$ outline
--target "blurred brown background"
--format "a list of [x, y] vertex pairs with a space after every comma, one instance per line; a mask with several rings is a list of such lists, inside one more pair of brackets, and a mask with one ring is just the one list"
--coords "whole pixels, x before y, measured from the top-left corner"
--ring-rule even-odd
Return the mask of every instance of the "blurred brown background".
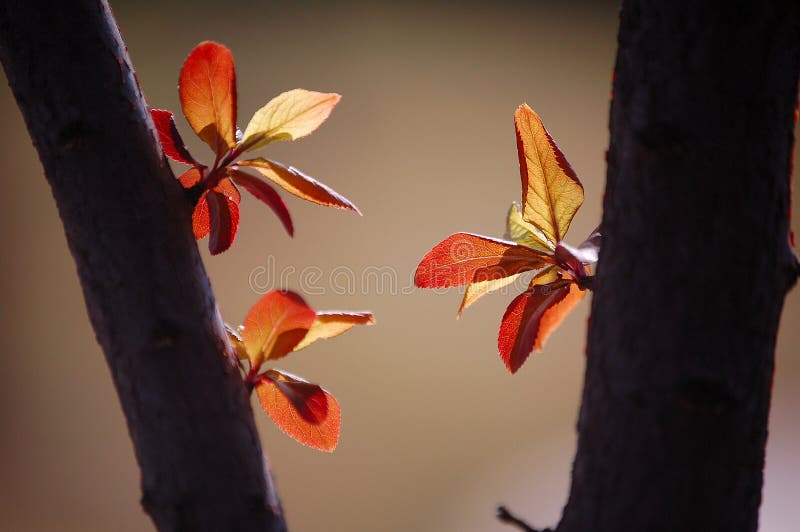
[[[501, 236], [506, 208], [521, 195], [511, 113], [524, 100], [537, 109], [582, 179], [587, 198], [572, 227], [571, 240], [576, 243], [598, 223], [604, 183], [610, 80], [615, 57], [617, 3], [335, 3], [237, 0], [222, 4], [117, 2], [114, 9], [150, 105], [179, 111], [175, 80], [184, 57], [197, 42], [211, 38], [231, 46], [237, 63], [241, 127], [255, 110], [278, 92], [296, 87], [339, 92], [345, 96], [327, 124], [309, 139], [267, 147], [267, 154], [318, 177], [359, 204], [366, 217], [287, 200], [296, 222], [296, 238], [289, 240], [270, 211], [249, 197], [243, 201], [243, 223], [232, 251], [210, 259], [201, 242], [217, 297], [227, 319], [238, 324], [273, 270], [286, 276], [285, 287], [304, 291], [315, 308], [373, 309], [379, 322], [291, 357], [278, 366], [327, 386], [343, 407], [343, 436], [333, 455], [309, 450], [283, 435], [262, 413], [255, 412], [293, 531], [505, 531], [493, 518], [495, 504], [505, 503], [538, 526], [556, 524], [567, 493], [583, 373], [587, 302], [552, 336], [544, 354], [535, 355], [515, 377], [509, 377], [496, 352], [497, 326], [512, 294], [489, 296], [455, 321], [460, 294], [409, 290], [411, 275], [419, 258], [437, 241], [458, 229]], [[56, 209], [11, 93], [4, 82], [0, 88], [4, 193], [0, 195], [0, 227], [3, 295], [0, 373], [0, 529], [10, 531], [136, 531], [153, 529], [139, 506], [139, 473], [108, 371], [92, 333]], [[794, 531], [798, 517], [796, 487], [800, 477], [798, 411], [800, 407], [799, 298], [798, 288], [788, 297], [779, 341], [761, 530], [771, 532]], [[323, 277], [310, 286], [299, 276], [305, 266], [319, 267]], [[209, 151], [192, 139], [195, 155], [205, 159]], [[178, 124], [187, 139], [190, 130], [181, 116]]]

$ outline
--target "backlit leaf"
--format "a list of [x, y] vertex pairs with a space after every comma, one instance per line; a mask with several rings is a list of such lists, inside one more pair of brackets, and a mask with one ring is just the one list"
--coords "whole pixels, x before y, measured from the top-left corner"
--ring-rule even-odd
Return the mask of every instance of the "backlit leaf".
[[541, 350], [547, 338], [560, 323], [566, 315], [584, 296], [585, 292], [580, 290], [575, 283], [562, 284], [557, 282], [550, 285], [538, 286], [518, 296], [508, 307], [502, 319], [498, 337], [498, 348], [502, 359], [512, 374], [518, 370], [533, 350]]
[[497, 278], [488, 278], [483, 280], [473, 281], [468, 285], [457, 313], [457, 318], [460, 318], [463, 311], [479, 299], [490, 292], [498, 290], [515, 282], [522, 273], [509, 276]]
[[264, 295], [249, 311], [244, 321], [241, 336], [252, 365], [257, 367], [266, 359], [275, 359], [280, 358], [291, 352], [307, 333], [316, 317], [315, 311], [306, 305], [301, 296], [289, 291], [274, 290]]
[[295, 352], [306, 347], [319, 339], [333, 338], [345, 332], [356, 325], [371, 325], [375, 322], [373, 314], [367, 311], [356, 312], [354, 311], [322, 311], [317, 313], [316, 317], [308, 332], [301, 342], [294, 349]]
[[196, 164], [192, 157], [185, 146], [175, 124], [173, 113], [165, 110], [151, 109], [151, 115], [161, 143], [164, 154], [176, 161], [190, 165]]
[[556, 266], [549, 266], [536, 272], [530, 282], [530, 286], [543, 285], [549, 284], [559, 280], [562, 278], [558, 269]]
[[318, 386], [293, 375], [275, 370], [269, 370], [262, 375], [255, 385], [255, 389], [259, 402], [266, 413], [281, 430], [294, 439], [308, 446], [323, 451], [332, 452], [338, 444], [341, 420], [341, 412], [337, 401], [329, 392]]
[[293, 236], [293, 225], [290, 214], [283, 200], [271, 186], [262, 180], [239, 170], [230, 170], [229, 173], [234, 182], [242, 187], [254, 196], [269, 206], [278, 217], [290, 236]]
[[[228, 229], [233, 231], [233, 235], [229, 235], [231, 239], [231, 243], [238, 227], [239, 215], [238, 203], [240, 202], [240, 195], [234, 184], [227, 178], [222, 180], [211, 190], [227, 198], [230, 223], [235, 224]], [[210, 216], [208, 197], [210, 191], [205, 191], [200, 197], [194, 209], [192, 216], [193, 231], [196, 239], [199, 240], [210, 234], [212, 226]], [[194, 168], [184, 173], [179, 179], [184, 187], [188, 188], [194, 185], [199, 174], [198, 170]], [[221, 222], [226, 224], [226, 213], [223, 212]]]
[[210, 232], [210, 219], [207, 199], [208, 191], [205, 191], [200, 197], [193, 211], [192, 218], [192, 223], [194, 235], [197, 240], [199, 240], [207, 236]]
[[515, 123], [523, 193], [522, 218], [536, 226], [553, 245], [559, 243], [566, 233], [576, 211], [583, 202], [583, 188], [575, 173], [545, 128], [538, 115], [524, 103], [515, 111]]
[[240, 192], [236, 186], [230, 178], [222, 178], [213, 189], [215, 191], [226, 196], [229, 200], [234, 202], [238, 205], [241, 200]]
[[245, 130], [241, 144], [242, 148], [246, 151], [257, 149], [273, 141], [288, 140], [294, 140], [310, 134], [320, 126], [328, 117], [341, 98], [339, 94], [314, 92], [301, 89], [295, 89], [283, 93], [275, 97], [255, 113]]
[[182, 174], [178, 179], [183, 188], [188, 189], [194, 186], [199, 183], [202, 178], [202, 173], [199, 167], [196, 166], [189, 169]]
[[206, 41], [195, 47], [184, 62], [179, 79], [179, 92], [182, 108], [188, 122], [199, 137], [207, 143], [216, 154], [220, 155], [236, 145], [236, 123], [237, 101], [235, 72], [233, 58], [229, 48], [214, 42]]
[[523, 219], [519, 207], [516, 203], [512, 203], [507, 216], [507, 221], [506, 234], [507, 238], [516, 243], [530, 247], [546, 253], [552, 253], [554, 246], [546, 239], [541, 231], [534, 226]]
[[473, 282], [473, 277], [476, 271], [481, 270], [488, 274], [491, 267], [491, 278], [501, 278], [540, 268], [551, 262], [551, 258], [539, 251], [510, 242], [468, 233], [456, 233], [439, 243], [424, 256], [417, 268], [415, 275], [415, 285], [424, 288], [440, 288], [463, 285]]
[[210, 230], [209, 251], [214, 255], [224, 252], [231, 246], [235, 237], [238, 228], [239, 218], [238, 200], [234, 200], [233, 198], [214, 189], [206, 193], [205, 197], [208, 208]]
[[303, 199], [322, 205], [351, 210], [361, 215], [358, 208], [346, 198], [324, 184], [319, 182], [295, 168], [261, 158], [236, 162], [237, 166], [252, 168], [268, 179], [292, 194]]

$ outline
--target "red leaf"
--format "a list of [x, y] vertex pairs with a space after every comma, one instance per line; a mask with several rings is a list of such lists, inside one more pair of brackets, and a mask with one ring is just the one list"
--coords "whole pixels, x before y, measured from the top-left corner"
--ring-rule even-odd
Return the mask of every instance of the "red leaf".
[[273, 187], [260, 179], [238, 170], [230, 170], [229, 174], [234, 181], [258, 199], [268, 205], [279, 218], [289, 235], [293, 237], [293, 225], [290, 214], [283, 200], [274, 189]]
[[209, 214], [211, 233], [210, 231], [209, 250], [213, 256], [225, 251], [230, 247], [235, 237], [237, 231], [239, 219], [239, 211], [237, 203], [222, 193], [212, 190], [205, 194]]
[[202, 177], [202, 172], [200, 168], [195, 166], [189, 169], [181, 175], [178, 179], [183, 188], [188, 189], [194, 186], [199, 183]]
[[316, 318], [316, 312], [305, 304], [302, 298], [293, 292], [273, 290], [264, 295], [249, 311], [244, 321], [241, 335], [253, 367], [257, 367], [266, 359], [276, 359], [287, 355], [304, 337]]
[[533, 350], [541, 350], [548, 336], [560, 323], [569, 311], [584, 297], [585, 293], [574, 283], [560, 286], [558, 282], [550, 285], [537, 286], [514, 299], [508, 307], [502, 319], [498, 337], [498, 348], [502, 359], [512, 374], [518, 370]]
[[255, 386], [256, 394], [263, 409], [279, 428], [291, 437], [304, 444], [322, 451], [332, 452], [338, 443], [341, 420], [341, 412], [337, 401], [331, 394], [319, 386], [292, 375], [274, 370], [269, 370], [263, 374]]
[[200, 197], [193, 211], [192, 218], [193, 231], [196, 239], [199, 240], [210, 234], [210, 222], [207, 198], [208, 192], [206, 191]]
[[183, 111], [189, 123], [198, 136], [203, 139], [218, 156], [236, 145], [236, 124], [237, 102], [235, 72], [233, 58], [229, 49], [217, 43], [206, 41], [196, 46], [184, 62], [179, 79], [179, 93]]
[[542, 252], [520, 245], [505, 241], [468, 233], [456, 233], [438, 244], [423, 257], [415, 273], [415, 285], [424, 288], [439, 288], [463, 285], [473, 282], [476, 271], [480, 271], [489, 278], [496, 279], [513, 275], [522, 272], [541, 268], [552, 262], [552, 258]]
[[187, 150], [175, 124], [173, 113], [165, 110], [151, 109], [151, 115], [159, 137], [165, 155], [178, 162], [190, 165], [196, 164], [193, 158]]
[[[222, 197], [226, 200], [224, 210], [220, 214], [220, 230], [226, 227], [228, 236], [218, 233], [217, 238], [222, 237], [222, 242], [216, 242], [217, 247], [227, 238], [231, 239], [226, 248], [214, 253], [214, 244], [209, 243], [209, 248], [213, 254], [219, 253], [230, 247], [238, 227], [239, 217], [238, 204], [240, 200], [240, 195], [234, 184], [228, 179], [222, 179], [211, 192], [207, 191], [203, 192], [194, 208], [192, 219], [193, 231], [196, 239], [199, 240], [212, 233], [212, 226], [209, 196], [213, 192], [215, 197]], [[195, 182], [192, 168], [179, 178], [182, 184], [191, 186]]]

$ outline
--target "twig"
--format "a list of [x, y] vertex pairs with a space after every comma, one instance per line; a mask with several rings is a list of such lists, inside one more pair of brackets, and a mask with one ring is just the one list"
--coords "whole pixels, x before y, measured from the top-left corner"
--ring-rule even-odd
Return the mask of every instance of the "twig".
[[542, 529], [541, 531], [530, 526], [523, 520], [512, 514], [506, 507], [501, 505], [497, 509], [497, 517], [501, 522], [515, 526], [525, 532], [554, 532], [549, 528]]

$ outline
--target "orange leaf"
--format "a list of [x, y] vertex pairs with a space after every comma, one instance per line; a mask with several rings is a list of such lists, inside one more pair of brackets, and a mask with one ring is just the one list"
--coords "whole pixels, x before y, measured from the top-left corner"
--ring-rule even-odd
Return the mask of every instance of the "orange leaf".
[[562, 240], [569, 227], [574, 214], [583, 202], [583, 188], [575, 173], [544, 126], [538, 115], [524, 103], [515, 111], [515, 125], [523, 193], [523, 219], [538, 228], [554, 246]]
[[308, 332], [301, 342], [294, 349], [295, 352], [306, 347], [319, 339], [326, 339], [335, 337], [345, 332], [356, 325], [371, 325], [375, 322], [373, 314], [367, 311], [355, 312], [357, 311], [322, 311], [317, 313], [316, 317]]
[[200, 197], [193, 211], [192, 218], [192, 222], [194, 235], [197, 240], [202, 239], [210, 233], [210, 219], [207, 199], [208, 191], [205, 191]]
[[185, 164], [192, 165], [196, 164], [193, 158], [188, 151], [178, 131], [174, 121], [173, 113], [165, 110], [151, 109], [151, 116], [159, 136], [160, 141], [163, 150], [166, 155], [174, 160]]
[[196, 166], [189, 169], [182, 174], [178, 179], [183, 188], [188, 189], [194, 186], [199, 183], [202, 177], [202, 170]]
[[256, 394], [263, 409], [276, 425], [288, 435], [303, 444], [322, 451], [332, 452], [338, 444], [341, 420], [341, 412], [337, 401], [329, 392], [318, 386], [293, 375], [275, 370], [269, 370], [262, 375], [255, 386]]
[[208, 212], [210, 224], [210, 230], [209, 251], [214, 255], [224, 252], [230, 247], [235, 237], [237, 231], [239, 220], [238, 198], [235, 199], [223, 193], [219, 192], [215, 188], [205, 195], [208, 208]]
[[194, 48], [184, 63], [179, 76], [179, 92], [182, 108], [188, 122], [199, 137], [207, 143], [216, 154], [220, 155], [236, 145], [236, 123], [237, 101], [235, 72], [233, 58], [229, 49], [217, 43], [206, 41]]
[[229, 174], [236, 183], [244, 188], [254, 196], [269, 206], [278, 217], [284, 226], [289, 235], [293, 237], [293, 225], [290, 214], [283, 200], [274, 189], [268, 184], [260, 179], [238, 170], [229, 170]]
[[255, 113], [248, 124], [243, 135], [243, 139], [240, 145], [242, 150], [249, 151], [257, 149], [273, 141], [293, 140], [306, 136], [318, 128], [328, 117], [341, 98], [337, 93], [323, 93], [299, 89], [294, 89], [278, 95]]
[[548, 255], [530, 248], [505, 241], [468, 233], [456, 233], [438, 244], [425, 255], [418, 266], [415, 275], [415, 285], [424, 288], [439, 288], [463, 285], [472, 282], [475, 272], [481, 270], [490, 278], [502, 278], [526, 271], [542, 268], [553, 260]]
[[252, 366], [257, 367], [266, 359], [275, 359], [280, 358], [291, 352], [307, 333], [316, 317], [315, 311], [306, 305], [301, 296], [289, 291], [274, 290], [264, 295], [250, 310], [245, 319], [241, 335]]
[[260, 158], [236, 162], [235, 165], [252, 168], [293, 195], [311, 202], [326, 206], [351, 210], [361, 215], [359, 209], [349, 200], [326, 185], [306, 175], [296, 168]]
[[237, 187], [230, 178], [222, 178], [213, 189], [215, 191], [225, 196], [230, 201], [239, 204], [241, 200], [241, 196]]
[[520, 295], [509, 305], [502, 319], [498, 337], [498, 346], [501, 357], [512, 375], [518, 370], [533, 350], [541, 350], [547, 338], [569, 312], [586, 294], [574, 283], [564, 284], [557, 282], [550, 285], [539, 286]]

